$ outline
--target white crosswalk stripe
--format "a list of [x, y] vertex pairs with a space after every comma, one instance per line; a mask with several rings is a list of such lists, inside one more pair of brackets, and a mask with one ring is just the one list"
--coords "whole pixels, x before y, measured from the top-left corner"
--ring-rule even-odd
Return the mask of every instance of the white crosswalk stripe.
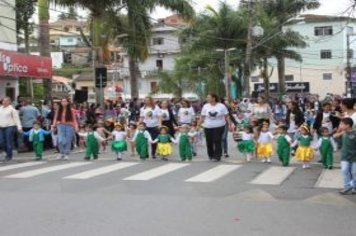
[[126, 178], [123, 180], [136, 180], [143, 181], [150, 180], [169, 173], [177, 170], [190, 165], [191, 164], [175, 163], [171, 163], [173, 164], [168, 164], [149, 170]]
[[5, 178], [28, 178], [44, 174], [57, 171], [63, 170], [76, 167], [92, 164], [89, 162], [74, 162], [72, 163], [71, 163], [59, 165], [48, 167], [22, 172], [16, 174], [5, 176]]
[[215, 167], [200, 174], [186, 180], [184, 181], [187, 182], [196, 182], [205, 183], [212, 182], [236, 170], [242, 166], [240, 165], [220, 165], [216, 167]]
[[91, 178], [106, 174], [119, 170], [124, 169], [138, 164], [140, 163], [136, 163], [129, 162], [125, 163], [120, 163], [103, 167], [87, 171], [86, 171], [76, 174], [69, 176], [63, 178], [65, 179], [82, 179], [82, 180]]
[[40, 165], [45, 163], [47, 162], [40, 162], [36, 161], [38, 162], [29, 162], [16, 164], [3, 166], [0, 167], [0, 172], [4, 171], [13, 170], [15, 169], [28, 167]]
[[341, 170], [335, 169], [331, 170], [323, 170], [318, 180], [315, 185], [315, 187], [320, 188], [342, 188], [343, 184], [341, 172]]
[[293, 171], [297, 168], [293, 167], [278, 167], [274, 166], [269, 168], [260, 174], [250, 182], [251, 184], [266, 185], [278, 185], [282, 184], [285, 179], [288, 178], [289, 175], [293, 173]]

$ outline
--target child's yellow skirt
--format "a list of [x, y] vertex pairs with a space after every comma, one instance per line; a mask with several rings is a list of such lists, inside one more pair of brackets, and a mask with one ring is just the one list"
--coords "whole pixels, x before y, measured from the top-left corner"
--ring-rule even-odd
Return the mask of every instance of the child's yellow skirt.
[[311, 161], [314, 157], [314, 152], [312, 148], [313, 147], [307, 146], [299, 146], [296, 151], [295, 156], [296, 160], [301, 161]]
[[268, 158], [272, 156], [273, 154], [273, 147], [272, 143], [267, 143], [261, 144], [263, 143], [258, 143], [257, 148], [257, 154], [258, 158]]
[[170, 143], [158, 143], [157, 150], [157, 154], [160, 156], [168, 156], [172, 154], [172, 147]]

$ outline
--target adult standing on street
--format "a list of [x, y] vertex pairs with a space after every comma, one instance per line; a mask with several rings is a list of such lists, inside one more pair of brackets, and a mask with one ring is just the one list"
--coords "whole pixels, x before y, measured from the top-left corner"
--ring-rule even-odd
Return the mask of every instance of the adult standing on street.
[[203, 125], [205, 132], [207, 149], [208, 155], [210, 160], [215, 161], [220, 161], [222, 156], [222, 141], [223, 135], [225, 128], [227, 122], [232, 129], [232, 124], [230, 120], [228, 110], [224, 104], [220, 103], [217, 95], [213, 94], [209, 94], [207, 97], [207, 102], [202, 108], [200, 124], [204, 124]]
[[[152, 97], [146, 97], [145, 100], [145, 104], [140, 110], [140, 122], [141, 122], [145, 123], [146, 127], [147, 132], [148, 131], [151, 136], [152, 140], [154, 140], [158, 137], [159, 133], [159, 127], [161, 124], [161, 118], [160, 113], [161, 113], [160, 109], [155, 103]], [[156, 152], [157, 144], [152, 144], [151, 147], [151, 154], [153, 159], [157, 158], [156, 157]]]
[[252, 113], [253, 118], [257, 119], [260, 126], [263, 122], [267, 122], [270, 123], [270, 119], [272, 116], [272, 110], [269, 104], [268, 104], [263, 96], [259, 96], [257, 99], [257, 103], [255, 104], [253, 108]]
[[[20, 108], [19, 113], [20, 111], [20, 117], [24, 133], [25, 132], [27, 132], [32, 129], [34, 122], [38, 121], [39, 117], [41, 116], [40, 112], [37, 107], [33, 106], [29, 100], [25, 100], [27, 101], [24, 101], [24, 106]], [[33, 149], [28, 137], [24, 137], [24, 143], [28, 151], [32, 151]]]
[[65, 98], [62, 98], [59, 108], [55, 115], [54, 124], [57, 128], [58, 132], [58, 144], [60, 155], [56, 159], [62, 159], [69, 160], [69, 155], [74, 138], [75, 134], [75, 131], [78, 131], [78, 123], [75, 116], [75, 111], [71, 107], [69, 100]]
[[300, 108], [299, 107], [297, 102], [293, 101], [288, 101], [287, 104], [288, 109], [287, 111], [286, 120], [286, 124], [288, 128], [288, 130], [287, 132], [292, 139], [294, 140], [295, 138], [296, 133], [297, 133], [299, 128], [305, 121], [304, 115]]
[[162, 125], [168, 127], [168, 133], [173, 137], [174, 137], [175, 131], [175, 127], [178, 126], [177, 122], [174, 115], [173, 111], [168, 101], [162, 101], [161, 104], [161, 109], [160, 107], [161, 112], [160, 114], [162, 121]]
[[0, 106], [0, 144], [1, 148], [5, 151], [6, 155], [4, 159], [8, 161], [12, 159], [13, 155], [13, 144], [15, 137], [16, 131], [20, 132], [21, 134], [22, 130], [22, 127], [17, 110], [14, 109], [11, 104], [11, 100], [9, 97], [5, 97], [2, 102], [2, 106]]
[[190, 126], [194, 120], [195, 118], [195, 113], [193, 108], [188, 100], [182, 99], [181, 102], [181, 106], [178, 111], [178, 121], [179, 125], [183, 125], [186, 124]]

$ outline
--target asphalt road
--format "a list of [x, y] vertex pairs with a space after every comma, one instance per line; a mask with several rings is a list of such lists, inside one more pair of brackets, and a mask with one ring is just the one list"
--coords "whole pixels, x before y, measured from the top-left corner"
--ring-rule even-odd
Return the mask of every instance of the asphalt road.
[[155, 160], [140, 161], [136, 158], [125, 157], [124, 161], [117, 163], [112, 153], [103, 153], [98, 161], [86, 162], [82, 160], [82, 153], [73, 154], [70, 161], [55, 161], [52, 153], [48, 152], [46, 160], [38, 163], [31, 160], [31, 154], [19, 154], [12, 163], [0, 163], [0, 236], [74, 235], [177, 236], [203, 235], [207, 236], [244, 235], [249, 236], [288, 235], [293, 236], [308, 235], [312, 236], [325, 235], [351, 236], [356, 235], [356, 196], [339, 196], [337, 191], [340, 184], [339, 169], [324, 172], [319, 164], [314, 163], [312, 169], [304, 170], [298, 163], [293, 163], [290, 168], [281, 168], [275, 157], [273, 165], [265, 164], [255, 160], [251, 163], [245, 163], [235, 149], [232, 143], [230, 149], [231, 158], [215, 163], [208, 162], [203, 146], [194, 162], [180, 163], [175, 155], [167, 162]]

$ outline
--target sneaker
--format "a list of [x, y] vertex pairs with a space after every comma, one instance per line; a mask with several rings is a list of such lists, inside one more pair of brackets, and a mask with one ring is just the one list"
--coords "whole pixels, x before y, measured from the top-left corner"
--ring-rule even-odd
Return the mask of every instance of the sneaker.
[[56, 160], [60, 160], [64, 157], [62, 155], [58, 155], [56, 158]]
[[328, 166], [328, 169], [331, 170], [333, 169], [333, 166]]
[[305, 169], [307, 168], [305, 164], [303, 164], [302, 168]]
[[66, 155], [62, 158], [65, 160], [69, 160], [69, 156], [67, 155]]
[[264, 159], [260, 161], [263, 163], [266, 163], [267, 161], [268, 160]]
[[267, 162], [269, 164], [271, 164], [272, 163], [270, 159], [268, 157]]
[[226, 152], [224, 155], [225, 158], [229, 158], [229, 156]]
[[352, 188], [345, 188], [341, 190], [338, 192], [342, 195], [346, 195], [350, 193], [351, 191], [352, 193], [354, 189]]
[[356, 193], [356, 188], [353, 188], [351, 192], [352, 195], [355, 195]]
[[168, 161], [168, 158], [164, 157], [162, 157], [163, 162], [164, 161]]
[[123, 159], [121, 157], [117, 157], [117, 161], [121, 161]]

